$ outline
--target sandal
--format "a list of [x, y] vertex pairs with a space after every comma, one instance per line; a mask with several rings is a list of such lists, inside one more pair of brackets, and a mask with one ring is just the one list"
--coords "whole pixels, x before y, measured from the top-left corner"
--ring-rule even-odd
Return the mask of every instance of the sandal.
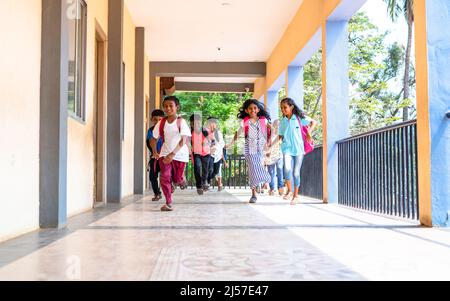
[[299, 200], [299, 197], [294, 197], [296, 198], [293, 198], [290, 204], [290, 205], [294, 206], [298, 204]]
[[184, 183], [179, 184], [180, 189], [183, 190], [187, 189], [187, 185], [188, 186], [186, 182], [182, 182]]
[[160, 195], [156, 195], [152, 198], [152, 202], [157, 202], [162, 199], [162, 196]]
[[168, 204], [164, 205], [161, 209], [162, 212], [169, 212], [173, 211], [173, 207], [170, 205], [166, 205]]
[[293, 198], [293, 193], [291, 192], [289, 192], [285, 195], [284, 195], [283, 199], [285, 200], [289, 200]]

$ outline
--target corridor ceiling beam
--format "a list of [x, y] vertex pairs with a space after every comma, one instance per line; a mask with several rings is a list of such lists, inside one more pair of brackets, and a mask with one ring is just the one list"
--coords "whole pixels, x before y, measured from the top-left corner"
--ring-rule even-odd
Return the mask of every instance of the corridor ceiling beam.
[[212, 83], [190, 82], [175, 82], [176, 91], [202, 92], [218, 92], [233, 93], [237, 93], [254, 92], [254, 83]]
[[150, 71], [152, 75], [163, 77], [179, 76], [188, 77], [241, 77], [264, 77], [266, 74], [266, 62], [150, 62]]

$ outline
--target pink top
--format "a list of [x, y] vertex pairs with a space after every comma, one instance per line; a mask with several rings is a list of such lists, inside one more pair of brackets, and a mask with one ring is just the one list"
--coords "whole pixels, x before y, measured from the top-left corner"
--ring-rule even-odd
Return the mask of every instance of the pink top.
[[198, 133], [194, 131], [192, 134], [192, 145], [193, 153], [199, 155], [203, 156], [210, 155], [210, 144], [208, 140], [204, 136], [202, 132]]

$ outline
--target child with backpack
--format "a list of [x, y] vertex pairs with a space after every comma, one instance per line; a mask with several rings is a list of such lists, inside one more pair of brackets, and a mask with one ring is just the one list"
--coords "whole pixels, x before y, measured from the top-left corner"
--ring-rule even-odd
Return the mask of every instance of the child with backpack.
[[[291, 205], [296, 205], [299, 200], [298, 196], [300, 184], [300, 173], [304, 157], [310, 149], [312, 140], [311, 135], [318, 123], [306, 115], [295, 103], [293, 99], [289, 98], [286, 98], [281, 101], [281, 109], [284, 116], [280, 124], [279, 137], [282, 142], [281, 148], [284, 159], [284, 176], [287, 188], [286, 194], [284, 197], [285, 200], [291, 200]], [[294, 184], [294, 192], [292, 192], [291, 173], [293, 174]], [[294, 166], [292, 171], [292, 165]]]
[[155, 156], [160, 153], [163, 142], [161, 138], [157, 139], [159, 140], [153, 139], [153, 132], [156, 125], [163, 119], [165, 115], [162, 110], [154, 110], [151, 115], [151, 121], [153, 125], [148, 131], [147, 136], [146, 143], [148, 148], [150, 152], [149, 173], [149, 177], [152, 188], [154, 195], [152, 201], [156, 202], [162, 199], [162, 195], [161, 190], [159, 186], [158, 179], [160, 171], [159, 165]]
[[242, 119], [242, 123], [235, 135], [232, 142], [226, 147], [229, 148], [234, 144], [241, 133], [244, 132], [245, 138], [245, 158], [247, 162], [249, 175], [249, 183], [252, 190], [252, 196], [250, 200], [252, 204], [257, 202], [256, 191], [257, 187], [261, 184], [269, 183], [271, 178], [264, 165], [264, 155], [265, 151], [270, 145], [271, 129], [270, 120], [270, 116], [266, 111], [263, 105], [257, 99], [250, 99], [245, 101], [238, 115], [238, 119]]
[[224, 152], [223, 152], [225, 144], [224, 139], [222, 132], [218, 129], [218, 120], [213, 117], [209, 117], [207, 121], [207, 130], [209, 131], [211, 139], [214, 142], [211, 146], [211, 157], [212, 159], [210, 163], [210, 172], [208, 178], [208, 183], [211, 185], [213, 179], [217, 179], [218, 189], [219, 192], [223, 190], [222, 175], [222, 165], [224, 161]]
[[172, 179], [177, 186], [178, 184], [181, 188], [186, 187], [186, 183], [184, 175], [186, 166], [189, 161], [189, 150], [187, 144], [187, 139], [192, 135], [186, 121], [177, 115], [180, 108], [180, 103], [178, 98], [174, 96], [167, 96], [163, 102], [163, 107], [167, 117], [163, 118], [155, 127], [153, 133], [154, 139], [162, 138], [163, 142], [160, 154], [155, 156], [159, 161], [161, 171], [160, 180], [161, 186], [167, 203], [161, 209], [161, 211], [173, 211], [172, 190]]
[[191, 138], [192, 154], [192, 159], [194, 167], [194, 172], [196, 183], [197, 192], [200, 196], [209, 189], [208, 181], [208, 177], [210, 169], [211, 155], [211, 150], [208, 131], [202, 127], [202, 119], [199, 114], [195, 114], [191, 116], [190, 121], [192, 134]]
[[278, 119], [273, 122], [273, 132], [272, 145], [269, 151], [266, 155], [265, 164], [271, 177], [269, 196], [275, 196], [275, 185], [278, 190], [279, 196], [284, 196], [284, 188], [285, 186], [283, 174], [283, 157], [281, 151], [281, 142], [278, 135], [280, 122]]

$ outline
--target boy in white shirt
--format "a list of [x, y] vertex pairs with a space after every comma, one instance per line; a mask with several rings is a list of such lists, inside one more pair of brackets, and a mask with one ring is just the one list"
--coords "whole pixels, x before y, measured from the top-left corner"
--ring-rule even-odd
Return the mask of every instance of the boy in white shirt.
[[164, 99], [163, 106], [164, 111], [167, 117], [162, 120], [155, 126], [153, 134], [154, 139], [151, 143], [155, 143], [161, 136], [163, 143], [160, 154], [156, 156], [158, 157], [161, 171], [160, 178], [160, 184], [167, 202], [161, 209], [161, 211], [173, 211], [172, 190], [172, 181], [179, 186], [186, 186], [184, 174], [186, 166], [189, 161], [189, 150], [186, 143], [187, 138], [191, 136], [190, 130], [186, 121], [177, 115], [178, 110], [180, 110], [180, 103], [177, 97], [173, 96], [169, 96]]

